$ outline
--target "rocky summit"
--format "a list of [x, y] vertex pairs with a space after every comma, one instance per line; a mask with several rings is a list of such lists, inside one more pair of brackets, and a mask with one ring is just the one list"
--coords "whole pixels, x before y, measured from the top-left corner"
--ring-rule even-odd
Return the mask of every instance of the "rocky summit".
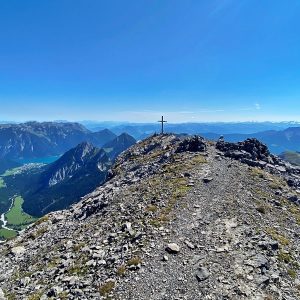
[[300, 298], [300, 247], [299, 243], [300, 227], [300, 215], [298, 181], [299, 169], [270, 154], [267, 148], [257, 140], [250, 140], [237, 144], [227, 143], [221, 140], [216, 143], [203, 140], [199, 137], [177, 137], [173, 135], [155, 135], [136, 144], [120, 155], [109, 174], [109, 180], [68, 210], [50, 213], [40, 219], [16, 238], [1, 245], [0, 299], [118, 299], [123, 300], [154, 299], [234, 299], [291, 300]]

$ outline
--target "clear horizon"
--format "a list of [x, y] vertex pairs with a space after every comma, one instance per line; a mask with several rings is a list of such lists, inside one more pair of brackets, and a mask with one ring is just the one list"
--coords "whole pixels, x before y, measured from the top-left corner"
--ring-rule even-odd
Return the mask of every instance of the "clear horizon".
[[98, 1], [66, 0], [43, 1], [31, 0], [24, 2], [14, 0], [0, 3], [0, 42], [0, 120], [21, 122], [27, 120], [67, 120], [74, 121], [89, 120], [129, 122], [155, 122], [163, 114], [171, 123], [193, 122], [300, 121], [300, 2], [296, 0], [285, 2], [250, 0], [234, 1], [230, 0], [190, 1], [171, 0], [159, 1], [134, 0], [127, 2], [119, 0], [107, 3]]
[[[18, 121], [14, 120], [0, 120], [0, 124], [21, 124], [29, 122], [41, 122], [39, 123], [48, 122], [68, 123], [93, 124], [106, 124], [104, 123], [111, 124], [158, 124], [159, 120], [157, 120], [146, 122], [137, 122], [122, 120], [124, 121], [115, 121], [109, 120], [105, 121], [99, 120], [53, 120], [51, 119], [47, 120], [43, 120], [29, 119], [27, 120], [22, 120]], [[167, 124], [215, 124], [213, 123], [220, 124], [222, 123], [227, 124], [252, 123], [272, 123], [277, 124], [282, 123], [282, 124], [286, 123], [287, 124], [291, 123], [300, 124], [300, 121], [293, 120], [269, 121], [270, 120], [258, 121], [253, 120], [251, 121], [206, 121], [208, 122], [195, 121], [177, 122], [167, 121]]]

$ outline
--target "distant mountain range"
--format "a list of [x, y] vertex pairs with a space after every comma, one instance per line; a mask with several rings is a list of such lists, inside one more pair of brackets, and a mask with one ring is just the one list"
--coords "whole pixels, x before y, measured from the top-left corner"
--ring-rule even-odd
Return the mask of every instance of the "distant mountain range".
[[[4, 124], [0, 125], [0, 158], [19, 160], [23, 158], [36, 158], [60, 155], [82, 142], [88, 142], [97, 147], [111, 148], [109, 143], [125, 132], [137, 140], [142, 139], [156, 132], [160, 132], [160, 127], [158, 123], [147, 124], [106, 122], [96, 123], [85, 121], [84, 124], [90, 128], [88, 129], [80, 123], [62, 122], [30, 122], [19, 124]], [[300, 124], [296, 122], [251, 122], [229, 123], [216, 122], [218, 123], [184, 123], [178, 124], [166, 123], [165, 127], [165, 131], [177, 134], [199, 134], [211, 139], [217, 139], [220, 135], [224, 135], [225, 139], [233, 142], [245, 139], [251, 137], [255, 137], [265, 142], [273, 153], [278, 154], [288, 150], [295, 151], [300, 151]], [[114, 156], [116, 154], [112, 153], [110, 155]]]
[[[219, 134], [234, 134], [232, 133], [249, 134], [272, 130], [280, 131], [292, 127], [300, 127], [300, 122], [209, 122], [207, 123], [165, 123], [165, 131], [171, 133], [180, 134], [184, 133], [189, 134], [214, 133]], [[83, 121], [82, 124], [92, 131], [97, 131], [106, 128], [118, 135], [125, 132], [131, 135], [137, 140], [142, 139], [156, 132], [160, 132], [160, 126], [158, 122], [148, 123], [131, 123], [101, 122]]]
[[[271, 122], [251, 122], [229, 123], [192, 123], [172, 124], [166, 123], [165, 128], [165, 132], [171, 132], [177, 134], [198, 134], [213, 140], [217, 139], [222, 135], [224, 136], [225, 140], [233, 142], [241, 141], [253, 137], [257, 138], [267, 144], [271, 152], [275, 154], [279, 154], [285, 151], [300, 151], [300, 123], [294, 122], [279, 122], [275, 123]], [[159, 124], [136, 124], [132, 123], [116, 124], [105, 123], [109, 126], [109, 130], [117, 134], [121, 132], [126, 132], [137, 139], [142, 139], [160, 130]], [[101, 126], [95, 127], [91, 130], [96, 130], [101, 128]]]
[[[281, 131], [274, 131], [276, 130], [260, 132], [251, 134], [242, 134], [238, 133], [234, 134], [224, 134], [224, 139], [228, 141], [235, 142], [244, 140], [248, 138], [254, 137], [265, 143], [269, 148], [272, 153], [276, 154], [280, 154], [286, 151], [300, 151], [300, 127], [291, 127]], [[220, 136], [220, 134], [212, 133], [202, 133], [201, 135], [209, 139], [218, 139]]]
[[107, 129], [96, 132], [92, 132], [79, 123], [42, 122], [44, 123], [34, 122], [26, 122], [28, 123], [16, 124], [4, 124], [0, 125], [0, 158], [17, 159], [45, 157], [50, 156], [60, 155], [78, 144], [82, 142], [89, 142], [98, 147], [102, 147], [106, 143], [116, 138], [118, 136]]

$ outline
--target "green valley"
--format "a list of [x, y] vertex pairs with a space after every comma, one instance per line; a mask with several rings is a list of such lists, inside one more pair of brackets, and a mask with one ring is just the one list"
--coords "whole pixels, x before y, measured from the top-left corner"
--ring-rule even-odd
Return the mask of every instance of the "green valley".
[[9, 239], [13, 238], [17, 236], [17, 232], [13, 230], [9, 230], [5, 228], [1, 228], [0, 231], [0, 240], [3, 239]]
[[7, 221], [7, 225], [8, 227], [19, 231], [25, 228], [30, 224], [34, 222], [36, 219], [23, 211], [22, 206], [22, 205], [24, 201], [22, 197], [21, 196], [17, 196], [13, 201], [14, 201], [12, 208], [5, 214], [5, 217]]
[[29, 166], [25, 166], [11, 169], [5, 171], [0, 177], [0, 213], [1, 217], [0, 222], [0, 240], [6, 239], [10, 239], [14, 237], [18, 234], [18, 231], [22, 230], [27, 227], [30, 223], [34, 222], [36, 219], [23, 211], [22, 206], [24, 200], [20, 195], [21, 187], [25, 184], [27, 176], [29, 170], [35, 169], [33, 165]]

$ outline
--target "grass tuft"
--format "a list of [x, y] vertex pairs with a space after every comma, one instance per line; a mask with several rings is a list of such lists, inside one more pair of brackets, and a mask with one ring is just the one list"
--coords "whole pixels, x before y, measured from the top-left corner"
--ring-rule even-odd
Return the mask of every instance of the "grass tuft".
[[116, 274], [121, 277], [122, 276], [124, 276], [126, 272], [126, 267], [127, 266], [123, 265], [121, 266], [117, 269]]
[[105, 296], [106, 296], [112, 292], [112, 291], [115, 287], [115, 282], [111, 280], [105, 283], [101, 286], [99, 288], [100, 295], [104, 297]]
[[281, 245], [285, 246], [289, 245], [290, 242], [288, 238], [287, 238], [283, 235], [277, 232], [279, 231], [275, 230], [277, 229], [271, 228], [270, 227], [266, 229], [266, 231], [274, 240], [278, 241]]
[[34, 224], [35, 225], [39, 225], [43, 223], [48, 221], [49, 220], [49, 216], [46, 215], [42, 217], [37, 220]]
[[128, 267], [129, 266], [137, 266], [141, 264], [142, 263], [142, 259], [139, 257], [137, 256], [132, 258], [127, 262]]

